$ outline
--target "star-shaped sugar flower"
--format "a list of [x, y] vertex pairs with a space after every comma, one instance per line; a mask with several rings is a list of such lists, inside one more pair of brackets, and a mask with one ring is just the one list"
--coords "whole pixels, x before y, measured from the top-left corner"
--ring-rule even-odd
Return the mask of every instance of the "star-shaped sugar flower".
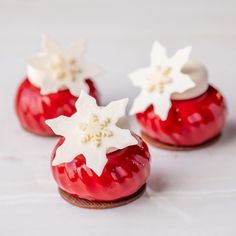
[[175, 93], [182, 93], [189, 89], [194, 87], [196, 85], [188, 75], [181, 72], [183, 66], [189, 60], [189, 56], [191, 51], [191, 47], [188, 47], [178, 50], [174, 56], [170, 58], [167, 57], [166, 50], [160, 43], [156, 41], [153, 46], [151, 53], [151, 64], [149, 67], [140, 69], [130, 74], [129, 77], [135, 86], [141, 87], [141, 91], [134, 101], [133, 105], [130, 111], [131, 115], [141, 112], [145, 111], [150, 105], [153, 105], [154, 111], [162, 120], [166, 120], [168, 115], [169, 110], [171, 107], [171, 95]]
[[125, 115], [125, 110], [129, 99], [124, 99], [112, 102], [104, 107], [97, 106], [95, 99], [82, 90], [80, 96], [76, 103], [77, 112], [72, 117], [60, 116], [58, 118], [47, 120], [46, 122], [53, 130], [58, 135], [65, 137], [65, 140], [61, 146], [57, 149], [55, 158], [52, 163], [54, 166], [63, 163], [71, 162], [78, 154], [83, 154], [86, 160], [86, 165], [94, 171], [99, 176], [101, 175], [107, 161], [107, 157], [106, 154], [110, 151], [116, 149], [122, 149], [128, 146], [135, 145], [138, 143], [131, 133], [128, 129], [123, 129], [117, 126], [117, 122]]
[[31, 81], [39, 86], [41, 90], [41, 94], [46, 95], [46, 94], [55, 93], [60, 90], [69, 89], [72, 94], [76, 96], [79, 96], [81, 89], [88, 91], [88, 87], [84, 80], [94, 77], [101, 74], [102, 70], [97, 66], [85, 63], [84, 57], [86, 46], [85, 41], [80, 41], [74, 44], [67, 48], [65, 48], [53, 39], [46, 35], [43, 35], [42, 51], [39, 53], [29, 61], [28, 72], [28, 76]]

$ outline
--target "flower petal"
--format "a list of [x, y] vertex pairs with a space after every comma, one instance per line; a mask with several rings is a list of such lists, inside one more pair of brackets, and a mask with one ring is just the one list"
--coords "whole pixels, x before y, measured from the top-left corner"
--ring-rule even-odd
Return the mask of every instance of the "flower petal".
[[124, 99], [123, 99], [111, 102], [105, 107], [103, 109], [104, 112], [103, 113], [107, 116], [103, 118], [110, 117], [111, 117], [114, 123], [118, 122], [118, 120], [124, 116], [125, 116], [125, 111], [129, 100], [130, 99], [126, 98]]
[[150, 96], [151, 95], [147, 93], [146, 90], [143, 89], [140, 93], [135, 99], [129, 113], [131, 115], [133, 115], [140, 112], [144, 112], [152, 103], [152, 101]]
[[104, 149], [99, 149], [94, 151], [92, 148], [87, 148], [87, 149], [83, 151], [83, 154], [86, 158], [86, 165], [91, 169], [100, 177], [106, 164], [108, 160], [106, 154], [106, 150]]
[[65, 116], [59, 116], [59, 117], [52, 119], [46, 120], [45, 123], [53, 130], [55, 134], [60, 135], [65, 137], [66, 134], [71, 132], [73, 129], [74, 128], [70, 118]]
[[80, 148], [78, 140], [67, 137], [64, 141], [62, 145], [58, 147], [56, 151], [56, 155], [52, 163], [53, 166], [60, 165], [58, 164], [66, 163], [70, 162], [80, 154]]
[[175, 80], [174, 80], [172, 85], [171, 88], [173, 94], [175, 92], [182, 93], [188, 90], [189, 89], [193, 88], [195, 86], [195, 82], [189, 77], [191, 76], [182, 73], [178, 73], [180, 74], [176, 75]]
[[141, 68], [143, 69], [139, 69], [129, 74], [128, 76], [134, 85], [138, 87], [143, 87], [143, 84], [146, 83], [147, 78], [148, 74], [149, 68]]
[[164, 47], [157, 41], [155, 42], [154, 42], [151, 53], [151, 66], [161, 65], [166, 64], [167, 58], [166, 50], [165, 47]]
[[192, 49], [192, 47], [188, 46], [190, 47], [186, 47], [177, 51], [174, 56], [170, 59], [170, 66], [172, 67], [173, 73], [172, 71], [173, 77], [175, 77], [175, 74], [179, 73], [181, 70], [184, 64], [186, 64], [189, 59], [190, 54]]
[[99, 67], [95, 65], [89, 64], [84, 64], [82, 73], [81, 75], [84, 79], [93, 78], [93, 77], [101, 75], [104, 71]]
[[138, 144], [138, 142], [135, 137], [131, 134], [130, 130], [126, 129], [122, 129], [116, 126], [113, 126], [111, 129], [114, 138], [110, 139], [105, 139], [104, 142], [106, 144], [103, 144], [107, 147], [107, 151], [109, 148], [113, 148], [122, 149], [128, 146], [130, 146]]
[[90, 96], [83, 90], [82, 89], [79, 97], [76, 103], [76, 106], [78, 117], [85, 120], [86, 122], [86, 118], [92, 113], [90, 112], [96, 112], [98, 110], [98, 106], [97, 106], [95, 98], [94, 98]]
[[42, 48], [45, 53], [53, 54], [57, 54], [62, 52], [63, 51], [63, 47], [55, 40], [47, 35], [48, 34], [43, 34], [42, 37]]
[[167, 93], [164, 94], [166, 95], [158, 96], [158, 98], [154, 100], [153, 105], [155, 114], [157, 114], [160, 118], [162, 120], [166, 120], [168, 116], [168, 114], [172, 104], [171, 103], [171, 99], [169, 94]]
[[85, 40], [81, 40], [73, 44], [68, 48], [66, 52], [67, 52], [67, 56], [70, 57], [74, 58], [75, 57], [80, 59], [80, 58], [84, 56], [85, 53], [87, 48], [87, 44]]
[[42, 84], [41, 91], [40, 91], [42, 95], [45, 95], [53, 93], [57, 93], [59, 89], [61, 86], [61, 82], [56, 80], [48, 79], [50, 78], [46, 79], [46, 77], [42, 82]]
[[69, 90], [71, 94], [77, 97], [79, 97], [81, 90], [83, 90], [87, 93], [89, 92], [89, 88], [87, 84], [85, 83], [84, 79], [78, 79], [74, 82], [69, 82], [71, 81], [66, 82], [66, 85]]

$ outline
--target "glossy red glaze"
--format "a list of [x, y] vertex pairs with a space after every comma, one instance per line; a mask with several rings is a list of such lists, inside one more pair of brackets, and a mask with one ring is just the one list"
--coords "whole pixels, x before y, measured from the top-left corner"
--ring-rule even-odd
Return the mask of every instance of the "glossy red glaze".
[[[45, 120], [55, 118], [61, 115], [70, 116], [76, 111], [75, 104], [77, 97], [73, 96], [68, 90], [63, 90], [53, 94], [45, 95], [40, 95], [40, 89], [31, 84], [29, 80], [25, 79], [18, 88], [16, 97], [15, 102], [15, 106], [16, 112], [22, 126], [27, 130], [35, 134], [49, 136], [54, 135], [54, 133], [49, 126], [46, 125]], [[99, 96], [95, 86], [91, 79], [87, 79], [86, 82], [89, 88], [89, 94], [94, 97], [98, 102]]]
[[202, 95], [196, 98], [187, 100], [173, 100], [171, 109], [170, 109], [167, 120], [163, 121], [154, 112], [152, 104], [145, 112], [136, 114], [136, 117], [144, 132], [158, 141], [163, 143], [178, 146], [192, 146], [199, 145], [211, 139], [219, 134], [224, 126], [227, 112], [226, 104], [223, 97], [216, 89], [211, 86], [209, 86], [208, 90]]
[[[59, 187], [73, 196], [84, 199], [95, 201], [110, 201], [124, 198], [134, 193], [145, 184], [150, 171], [150, 156], [147, 145], [143, 142], [141, 138], [135, 135], [138, 141], [138, 145], [130, 146], [120, 150], [107, 154], [108, 159], [101, 176], [97, 176], [94, 171], [87, 167], [85, 159], [83, 155], [78, 155], [74, 160], [69, 163], [64, 163], [56, 166], [52, 166], [52, 173]], [[53, 151], [52, 160], [54, 159], [57, 148], [64, 142], [64, 138], [61, 138]]]

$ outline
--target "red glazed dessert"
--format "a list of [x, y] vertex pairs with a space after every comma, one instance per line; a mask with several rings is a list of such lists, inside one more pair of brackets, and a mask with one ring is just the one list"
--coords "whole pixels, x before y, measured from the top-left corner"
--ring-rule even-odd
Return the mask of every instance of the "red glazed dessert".
[[[107, 202], [123, 199], [137, 192], [140, 188], [144, 186], [150, 171], [150, 155], [148, 151], [147, 145], [143, 142], [141, 138], [136, 135], [135, 136], [138, 141], [137, 145], [127, 147], [121, 150], [118, 150], [107, 154], [108, 161], [100, 177], [94, 171], [87, 167], [85, 159], [83, 155], [79, 155], [74, 158], [74, 160], [69, 163], [64, 163], [57, 166], [52, 166], [52, 172], [55, 180], [59, 187], [76, 198], [85, 199], [92, 201]], [[53, 153], [52, 160], [54, 159], [56, 150], [63, 142], [63, 137], [57, 145]]]
[[[46, 120], [55, 118], [61, 115], [70, 116], [76, 111], [75, 107], [75, 103], [78, 98], [70, 93], [69, 89], [56, 92], [48, 95], [43, 95], [40, 93], [40, 89], [30, 83], [29, 79], [25, 79], [19, 87], [17, 93], [15, 103], [15, 109], [18, 117], [22, 126], [27, 130], [35, 134], [49, 136], [54, 135], [54, 133], [51, 129], [45, 122]], [[88, 79], [85, 81], [89, 88], [89, 94], [95, 98], [99, 103], [99, 95], [94, 84], [92, 80]]]
[[155, 42], [151, 54], [151, 63], [150, 67], [138, 70], [129, 75], [134, 84], [142, 88], [140, 95], [135, 100], [130, 113], [136, 115], [138, 122], [141, 126], [143, 138], [148, 142], [160, 148], [175, 150], [181, 150], [195, 147], [213, 140], [221, 133], [225, 123], [227, 112], [225, 100], [218, 90], [208, 84], [208, 77], [206, 69], [202, 64], [194, 62], [188, 61], [191, 48], [189, 47], [179, 50], [172, 58], [167, 58], [165, 48], [157, 42]]
[[79, 96], [81, 89], [84, 89], [99, 102], [99, 95], [94, 83], [90, 78], [99, 74], [99, 70], [96, 66], [85, 64], [83, 61], [84, 50], [85, 46], [83, 42], [79, 42], [71, 47], [66, 49], [53, 40], [45, 36], [43, 40], [43, 52], [31, 59], [27, 69], [27, 78], [22, 82], [17, 91], [15, 102], [15, 107], [17, 115], [21, 124], [26, 130], [39, 135], [50, 136], [55, 134], [45, 122], [45, 120], [52, 119], [62, 115], [69, 116], [73, 115], [76, 110], [75, 107], [75, 103]]
[[227, 111], [225, 102], [223, 97], [216, 89], [211, 86], [209, 86], [208, 90], [202, 95], [196, 98], [187, 100], [172, 100], [172, 105], [166, 120], [162, 121], [159, 116], [155, 114], [152, 105], [144, 112], [136, 115], [138, 121], [142, 128], [143, 132], [152, 138], [162, 143], [177, 146], [196, 146], [204, 143], [220, 134], [223, 127], [224, 127]]
[[[62, 197], [69, 202], [77, 206], [89, 208], [110, 208], [126, 204], [136, 199], [142, 194], [150, 171], [150, 155], [147, 146], [140, 137], [131, 132], [127, 129], [122, 128], [117, 125], [118, 121], [124, 116], [126, 107], [128, 100], [125, 99], [113, 102], [105, 107], [98, 107], [94, 99], [82, 91], [80, 96], [76, 103], [77, 112], [71, 117], [60, 116], [58, 118], [46, 121], [56, 134], [63, 136], [59, 141], [54, 150], [51, 161], [51, 166], [53, 175], [59, 187], [59, 191]], [[90, 108], [84, 111], [84, 107]]]

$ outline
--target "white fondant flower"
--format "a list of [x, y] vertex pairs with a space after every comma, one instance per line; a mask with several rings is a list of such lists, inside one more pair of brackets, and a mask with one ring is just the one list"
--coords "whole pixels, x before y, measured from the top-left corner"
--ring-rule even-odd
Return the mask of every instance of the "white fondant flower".
[[188, 61], [190, 52], [191, 52], [191, 47], [187, 47], [183, 49], [178, 50], [174, 56], [169, 59], [166, 54], [166, 50], [161, 44], [156, 41], [153, 46], [151, 54], [151, 64], [149, 67], [140, 69], [130, 74], [129, 76], [134, 85], [142, 88], [140, 93], [134, 101], [133, 105], [130, 112], [131, 115], [139, 112], [143, 112], [148, 106], [153, 105], [154, 107], [154, 112], [159, 115], [162, 120], [166, 120], [168, 115], [169, 110], [171, 106], [171, 95], [176, 92], [181, 93], [195, 86], [195, 84], [189, 76], [181, 72], [183, 65]]
[[45, 94], [55, 93], [60, 90], [69, 89], [72, 94], [78, 97], [82, 89], [88, 91], [88, 87], [86, 83], [85, 84], [85, 79], [92, 78], [100, 74], [101, 74], [102, 70], [98, 67], [90, 64], [86, 64], [84, 60], [85, 49], [86, 49], [85, 41], [80, 41], [74, 44], [67, 48], [62, 47], [59, 43], [45, 35], [44, 34], [43, 39], [42, 52], [39, 53], [29, 61], [28, 71], [28, 75], [29, 79], [33, 84], [41, 89], [41, 94], [47, 95]]
[[86, 165], [94, 171], [97, 175], [101, 175], [107, 160], [106, 154], [112, 149], [121, 149], [138, 143], [131, 133], [128, 129], [122, 129], [117, 126], [117, 122], [125, 115], [125, 109], [129, 99], [124, 99], [112, 102], [105, 107], [101, 107], [97, 106], [95, 99], [87, 94], [82, 90], [80, 96], [76, 103], [77, 112], [72, 117], [60, 116], [57, 118], [45, 121], [53, 130], [57, 134], [65, 137], [64, 143], [57, 149], [55, 158], [52, 164], [57, 165], [64, 163], [71, 162], [78, 154], [83, 154], [86, 160]]

